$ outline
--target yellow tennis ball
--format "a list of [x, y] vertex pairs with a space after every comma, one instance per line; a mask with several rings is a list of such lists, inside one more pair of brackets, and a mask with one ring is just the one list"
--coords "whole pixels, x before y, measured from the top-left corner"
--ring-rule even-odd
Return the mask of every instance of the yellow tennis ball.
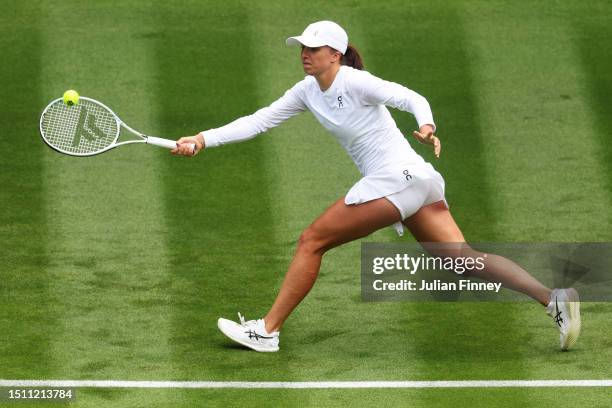
[[63, 100], [66, 105], [70, 106], [75, 105], [78, 103], [79, 99], [79, 94], [74, 90], [67, 90], [63, 95]]

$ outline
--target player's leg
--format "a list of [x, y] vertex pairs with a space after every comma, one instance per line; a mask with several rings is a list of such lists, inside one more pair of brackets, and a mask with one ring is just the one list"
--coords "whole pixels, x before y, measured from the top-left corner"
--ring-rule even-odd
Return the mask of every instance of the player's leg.
[[[560, 332], [560, 345], [562, 350], [566, 350], [573, 346], [579, 336], [581, 328], [580, 303], [577, 291], [571, 288], [551, 290], [543, 285], [517, 264], [503, 257], [491, 254], [487, 254], [484, 262], [485, 266], [482, 270], [473, 269], [469, 274], [486, 280], [500, 282], [506, 287], [526, 294], [538, 301], [545, 306], [548, 314], [552, 317]], [[426, 248], [432, 251], [439, 251], [438, 247], [431, 245], [426, 243], [453, 242], [461, 243], [461, 245], [452, 245], [448, 252], [436, 254], [442, 256], [461, 256], [480, 257], [484, 255], [469, 247], [446, 206], [444, 201], [438, 201], [422, 208], [412, 216], [402, 222]]]
[[219, 318], [218, 327], [226, 336], [239, 343], [258, 351], [274, 352], [279, 350], [279, 331], [284, 321], [311, 289], [318, 275], [322, 256], [329, 249], [347, 242], [366, 236], [377, 230], [400, 220], [401, 216], [395, 206], [385, 199], [381, 198], [357, 205], [347, 206], [341, 198], [330, 207], [301, 234], [295, 254], [276, 299], [264, 319], [246, 321], [240, 315], [240, 324], [227, 319]]
[[343, 199], [338, 200], [329, 208], [303, 232], [298, 241], [296, 252], [274, 303], [264, 319], [267, 332], [278, 331], [288, 316], [307, 294], [313, 286], [318, 275], [322, 256], [327, 250], [342, 244], [368, 235], [377, 230], [400, 220], [400, 215], [396, 207], [384, 198], [357, 205], [346, 205]]
[[[431, 251], [442, 251], [437, 247], [428, 247], [427, 243], [461, 243], [461, 245], [452, 245], [443, 253], [439, 253], [435, 255], [446, 256], [483, 257], [483, 254], [470, 248], [465, 242], [463, 235], [443, 201], [439, 201], [422, 208], [412, 216], [404, 220], [403, 224], [408, 228], [416, 239], [423, 244], [425, 248]], [[503, 286], [526, 294], [545, 306], [549, 305], [551, 290], [540, 283], [521, 267], [509, 259], [493, 254], [487, 254], [484, 262], [485, 266], [482, 270], [475, 269], [469, 272], [469, 275], [495, 282], [501, 282]]]

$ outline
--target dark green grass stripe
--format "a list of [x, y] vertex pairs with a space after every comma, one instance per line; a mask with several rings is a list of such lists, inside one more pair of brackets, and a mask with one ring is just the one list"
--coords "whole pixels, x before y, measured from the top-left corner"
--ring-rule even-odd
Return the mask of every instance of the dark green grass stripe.
[[[470, 69], [469, 42], [458, 11], [446, 3], [412, 2], [408, 8], [404, 2], [397, 1], [362, 9], [361, 30], [367, 33], [363, 50], [366, 67], [374, 73], [386, 79], [401, 83], [425, 96], [431, 104], [443, 148], [440, 160], [435, 160], [429, 146], [421, 146], [412, 139], [411, 132], [417, 126], [412, 116], [399, 112], [392, 113], [416, 150], [435, 166], [445, 178], [447, 198], [453, 215], [468, 241], [494, 241], [500, 237], [493, 221], [495, 213], [490, 197], [493, 193], [486, 176], [486, 148], [480, 123], [475, 80]], [[391, 334], [402, 338], [403, 345], [396, 346], [399, 353], [411, 356], [400, 364], [412, 365], [417, 373], [410, 379], [438, 379], [497, 378], [501, 376], [520, 378], [524, 375], [518, 347], [519, 325], [513, 318], [513, 304], [440, 303], [399, 304], [396, 313], [396, 327]], [[507, 332], [494, 334], [486, 332], [486, 328], [498, 325], [499, 315], [503, 315]], [[426, 392], [417, 392], [420, 398], [426, 399]], [[503, 367], [509, 372], [501, 373], [499, 367]]]
[[[176, 366], [181, 368], [185, 379], [274, 379], [283, 377], [282, 355], [262, 355], [247, 351], [233, 344], [217, 330], [216, 321], [219, 316], [237, 319], [236, 312], [241, 311], [247, 319], [262, 318], [274, 299], [277, 274], [287, 266], [276, 260], [277, 248], [273, 240], [273, 215], [270, 211], [268, 187], [264, 169], [265, 155], [260, 138], [248, 142], [207, 150], [195, 159], [168, 158], [165, 173], [165, 198], [169, 228], [167, 243], [173, 268], [175, 310], [172, 336]], [[245, 3], [203, 5], [195, 1], [186, 3], [180, 8], [159, 4], [159, 30], [157, 34], [156, 53], [159, 80], [157, 101], [161, 115], [162, 129], [169, 135], [185, 135], [223, 125], [240, 116], [251, 113], [260, 108], [256, 93], [257, 74], [253, 66], [253, 52]]]
[[[575, 43], [579, 49], [582, 65], [582, 71], [585, 75], [589, 106], [594, 116], [595, 122], [592, 126], [597, 130], [597, 135], [587, 135], [583, 134], [584, 126], [577, 124], [576, 137], [581, 138], [591, 138], [597, 141], [596, 151], [602, 165], [605, 169], [608, 191], [612, 194], [612, 116], [611, 112], [612, 102], [612, 28], [610, 24], [612, 17], [612, 6], [607, 2], [590, 2], [585, 5], [585, 9], [572, 14], [572, 19], [567, 22], [574, 28], [576, 34]], [[601, 217], [606, 217], [609, 223], [609, 217], [602, 214]], [[586, 124], [588, 129], [590, 124]]]
[[392, 1], [380, 6], [363, 8], [362, 29], [368, 46], [363, 50], [366, 68], [375, 74], [388, 80], [400, 83], [424, 95], [431, 105], [442, 146], [442, 153], [439, 160], [435, 159], [430, 146], [420, 145], [411, 134], [418, 127], [413, 116], [404, 112], [392, 111], [394, 117], [413, 147], [442, 174], [446, 182], [446, 197], [454, 217], [468, 240], [483, 242], [493, 241], [498, 237], [493, 222], [495, 215], [490, 200], [493, 191], [486, 176], [485, 146], [474, 89], [474, 80], [469, 68], [468, 44], [461, 22], [453, 8], [446, 3], [412, 2], [409, 7], [403, 1]]
[[[577, 137], [591, 138], [598, 142], [596, 146], [598, 158], [605, 172], [606, 188], [612, 194], [612, 144], [610, 140], [612, 136], [612, 117], [611, 113], [612, 101], [612, 30], [610, 23], [612, 16], [612, 5], [608, 2], [588, 2], [582, 4], [581, 9], [568, 15], [567, 23], [573, 28], [575, 36], [574, 40], [580, 54], [590, 110], [594, 116], [595, 124], [588, 124], [597, 131], [597, 135], [585, 135], [580, 124], [577, 130]], [[583, 347], [587, 348], [598, 357], [586, 360], [580, 366], [582, 372], [597, 374], [601, 370], [610, 374], [609, 365], [610, 358], [604, 356], [612, 354], [612, 342], [608, 335], [599, 336], [598, 328], [608, 326], [610, 312], [612, 305], [606, 304], [591, 303], [582, 309], [584, 318], [583, 331], [581, 340]], [[610, 239], [610, 213], [597, 215], [607, 226], [608, 234], [606, 238]], [[597, 360], [608, 363], [603, 365], [597, 364]], [[608, 199], [607, 208], [612, 204]]]
[[44, 147], [38, 135], [38, 120], [41, 106], [40, 83], [41, 61], [40, 57], [41, 37], [38, 14], [34, 2], [12, 2], [11, 6], [4, 7], [0, 19], [0, 48], [2, 52], [0, 65], [0, 236], [0, 376], [12, 378], [40, 377], [50, 373], [47, 350], [49, 342], [48, 329], [54, 325], [54, 318], [47, 311], [48, 276], [44, 273], [47, 262], [46, 241], [46, 222], [41, 157]]

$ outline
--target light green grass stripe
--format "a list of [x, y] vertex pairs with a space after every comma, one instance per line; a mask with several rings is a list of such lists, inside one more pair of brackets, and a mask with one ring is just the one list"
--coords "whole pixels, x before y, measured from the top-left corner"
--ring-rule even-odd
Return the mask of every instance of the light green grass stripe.
[[543, 2], [519, 3], [479, 2], [476, 7], [465, 7], [463, 14], [472, 47], [472, 68], [477, 79], [478, 106], [482, 114], [482, 127], [486, 130], [487, 174], [496, 191], [492, 198], [496, 214], [494, 221], [501, 237], [509, 241], [596, 241], [610, 238], [609, 196], [605, 190], [606, 172], [599, 159], [599, 140], [591, 135], [596, 133], [595, 123], [581, 79], [583, 75], [578, 52], [571, 46], [572, 28], [566, 23], [571, 11], [564, 7], [555, 8], [556, 13], [550, 13], [550, 4]]
[[[57, 318], [58, 324], [51, 333], [53, 337], [49, 352], [55, 362], [57, 375], [69, 375], [78, 377], [128, 375], [146, 376], [173, 375], [170, 356], [168, 308], [163, 301], [166, 296], [168, 262], [164, 239], [167, 227], [159, 179], [159, 162], [169, 153], [150, 146], [132, 144], [92, 158], [72, 158], [47, 150], [44, 156], [46, 213], [49, 221], [50, 287], [49, 312]], [[44, 34], [43, 61], [43, 94], [47, 100], [59, 97], [66, 88], [76, 88], [83, 95], [99, 99], [113, 109], [128, 124], [146, 133], [156, 133], [157, 113], [150, 101], [152, 54], [146, 37], [154, 27], [149, 6], [119, 3], [55, 3], [44, 3], [41, 13]]]
[[[277, 128], [257, 137], [259, 164], [262, 173], [260, 191], [262, 195], [260, 205], [264, 203], [269, 216], [266, 230], [269, 234], [269, 252], [260, 254], [271, 258], [266, 273], [272, 284], [266, 291], [270, 294], [266, 302], [266, 309], [271, 305], [279, 289], [295, 248], [295, 244], [300, 233], [336, 196], [337, 192], [325, 185], [319, 185], [320, 175], [318, 165], [326, 160], [317, 154], [321, 142], [330, 144], [334, 143], [316, 123], [310, 114], [302, 114]], [[249, 40], [249, 65], [252, 75], [253, 110], [266, 106], [278, 98], [292, 85], [303, 78], [296, 49], [288, 49], [283, 40], [292, 32], [303, 29], [301, 22], [296, 24], [293, 18], [286, 19], [287, 3], [281, 8], [271, 2], [245, 3], [245, 12], [248, 17], [245, 35]], [[318, 341], [316, 333], [317, 325], [311, 325], [306, 329], [311, 335], [295, 330], [295, 325], [303, 327], [308, 324], [301, 320], [299, 312], [292, 315], [282, 331], [280, 343], [281, 351], [273, 360], [266, 356], [270, 363], [266, 362], [259, 375], [286, 381], [301, 381], [310, 370], [309, 365], [313, 362], [311, 353], [300, 344], [310, 338], [314, 344]], [[289, 406], [309, 406], [309, 396], [286, 393], [282, 404]], [[308, 305], [307, 301], [297, 311]], [[266, 369], [269, 363], [272, 373]]]
[[[359, 375], [364, 376], [374, 372], [384, 375], [380, 370], [386, 358], [378, 359], [371, 346], [367, 344], [367, 335], [356, 340], [352, 333], [356, 316], [360, 316], [368, 331], [383, 330], [391, 324], [384, 311], [395, 309], [396, 305], [366, 305], [361, 302], [359, 293], [360, 247], [357, 241], [335, 249], [325, 255], [318, 280], [311, 292], [288, 319], [281, 335], [281, 351], [289, 355], [286, 364], [292, 379], [323, 378], [327, 375], [340, 378], [354, 369], [356, 362], [360, 361]], [[355, 165], [333, 137], [307, 111], [265, 134], [266, 172], [270, 187], [270, 198], [273, 208], [275, 233], [278, 255], [284, 259], [284, 266], [279, 275], [278, 286], [292, 257], [299, 234], [330, 205], [345, 194], [360, 177]], [[250, 11], [256, 17], [250, 20], [258, 51], [254, 53], [258, 70], [258, 96], [268, 105], [305, 76], [300, 63], [299, 47], [286, 47], [285, 40], [288, 36], [300, 34], [309, 23], [324, 19], [335, 20], [347, 27], [350, 36], [358, 36], [359, 25], [355, 23], [357, 15], [344, 4], [321, 2], [306, 3], [293, 1], [280, 8], [271, 3], [254, 5]], [[394, 238], [393, 231], [386, 229], [372, 235], [368, 239], [387, 241]]]
[[[270, 187], [270, 200], [273, 208], [276, 239], [284, 245], [280, 248], [292, 252], [300, 232], [304, 229], [333, 202], [343, 196], [360, 176], [353, 163], [331, 134], [323, 128], [308, 111], [293, 118], [262, 136], [266, 142], [261, 144], [266, 154], [265, 168]], [[300, 61], [300, 47], [286, 47], [285, 42], [286, 37], [300, 34], [309, 23], [328, 17], [346, 21], [352, 17], [352, 12], [341, 13], [344, 8], [322, 2], [306, 3], [293, 1], [280, 8], [271, 2], [253, 5], [251, 12], [257, 17], [250, 19], [251, 35], [259, 39], [253, 43], [256, 48], [254, 64], [258, 67], [257, 86], [259, 99], [263, 107], [279, 98], [288, 89], [305, 77]]]
[[[271, 213], [276, 256], [282, 259], [277, 270], [273, 271], [276, 277], [275, 295], [279, 289], [292, 256], [300, 233], [341, 193], [330, 184], [335, 177], [323, 179], [324, 167], [336, 175], [343, 172], [342, 166], [329, 166], [333, 161], [325, 152], [335, 152], [340, 159], [344, 158], [330, 138], [309, 113], [303, 113], [262, 136], [263, 167]], [[295, 19], [302, 13], [287, 12], [294, 7], [302, 11], [305, 5], [290, 3], [279, 9], [270, 2], [253, 4], [249, 6], [249, 36], [258, 40], [253, 41], [253, 67], [257, 71], [255, 89], [259, 106], [266, 106], [281, 96], [288, 89], [304, 77], [299, 60], [299, 48], [288, 48], [284, 43], [286, 37], [302, 31], [306, 23], [304, 17]], [[281, 352], [285, 354], [283, 375], [276, 377], [284, 381], [302, 381], [309, 370], [303, 355], [304, 348], [300, 346], [300, 337], [310, 334], [316, 344], [315, 330], [321, 329], [321, 322], [308, 319], [309, 309], [317, 295], [320, 285], [298, 307], [285, 324], [280, 340]], [[286, 394], [287, 404], [298, 406], [309, 406], [310, 395]], [[295, 326], [304, 328], [302, 332], [296, 330]]]

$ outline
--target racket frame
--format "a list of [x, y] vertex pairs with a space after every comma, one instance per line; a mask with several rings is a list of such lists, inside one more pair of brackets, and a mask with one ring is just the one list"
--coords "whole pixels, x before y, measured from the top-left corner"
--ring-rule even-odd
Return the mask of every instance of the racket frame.
[[[90, 156], [94, 156], [108, 151], [116, 147], [129, 144], [142, 143], [154, 145], [171, 149], [175, 148], [177, 146], [175, 141], [167, 139], [146, 135], [133, 129], [122, 121], [114, 111], [100, 101], [82, 96], [78, 100], [86, 100], [99, 105], [106, 109], [111, 113], [117, 124], [117, 132], [113, 141], [110, 145], [101, 150], [91, 153], [76, 153], [68, 152], [54, 146], [47, 141], [43, 129], [43, 119], [49, 108], [59, 101], [63, 102], [63, 98], [58, 98], [52, 101], [46, 106], [41, 115], [39, 125], [40, 134], [43, 140], [48, 146], [57, 151], [66, 155], [83, 157]], [[141, 139], [121, 141], [123, 142], [117, 142], [120, 135], [122, 127]]]

